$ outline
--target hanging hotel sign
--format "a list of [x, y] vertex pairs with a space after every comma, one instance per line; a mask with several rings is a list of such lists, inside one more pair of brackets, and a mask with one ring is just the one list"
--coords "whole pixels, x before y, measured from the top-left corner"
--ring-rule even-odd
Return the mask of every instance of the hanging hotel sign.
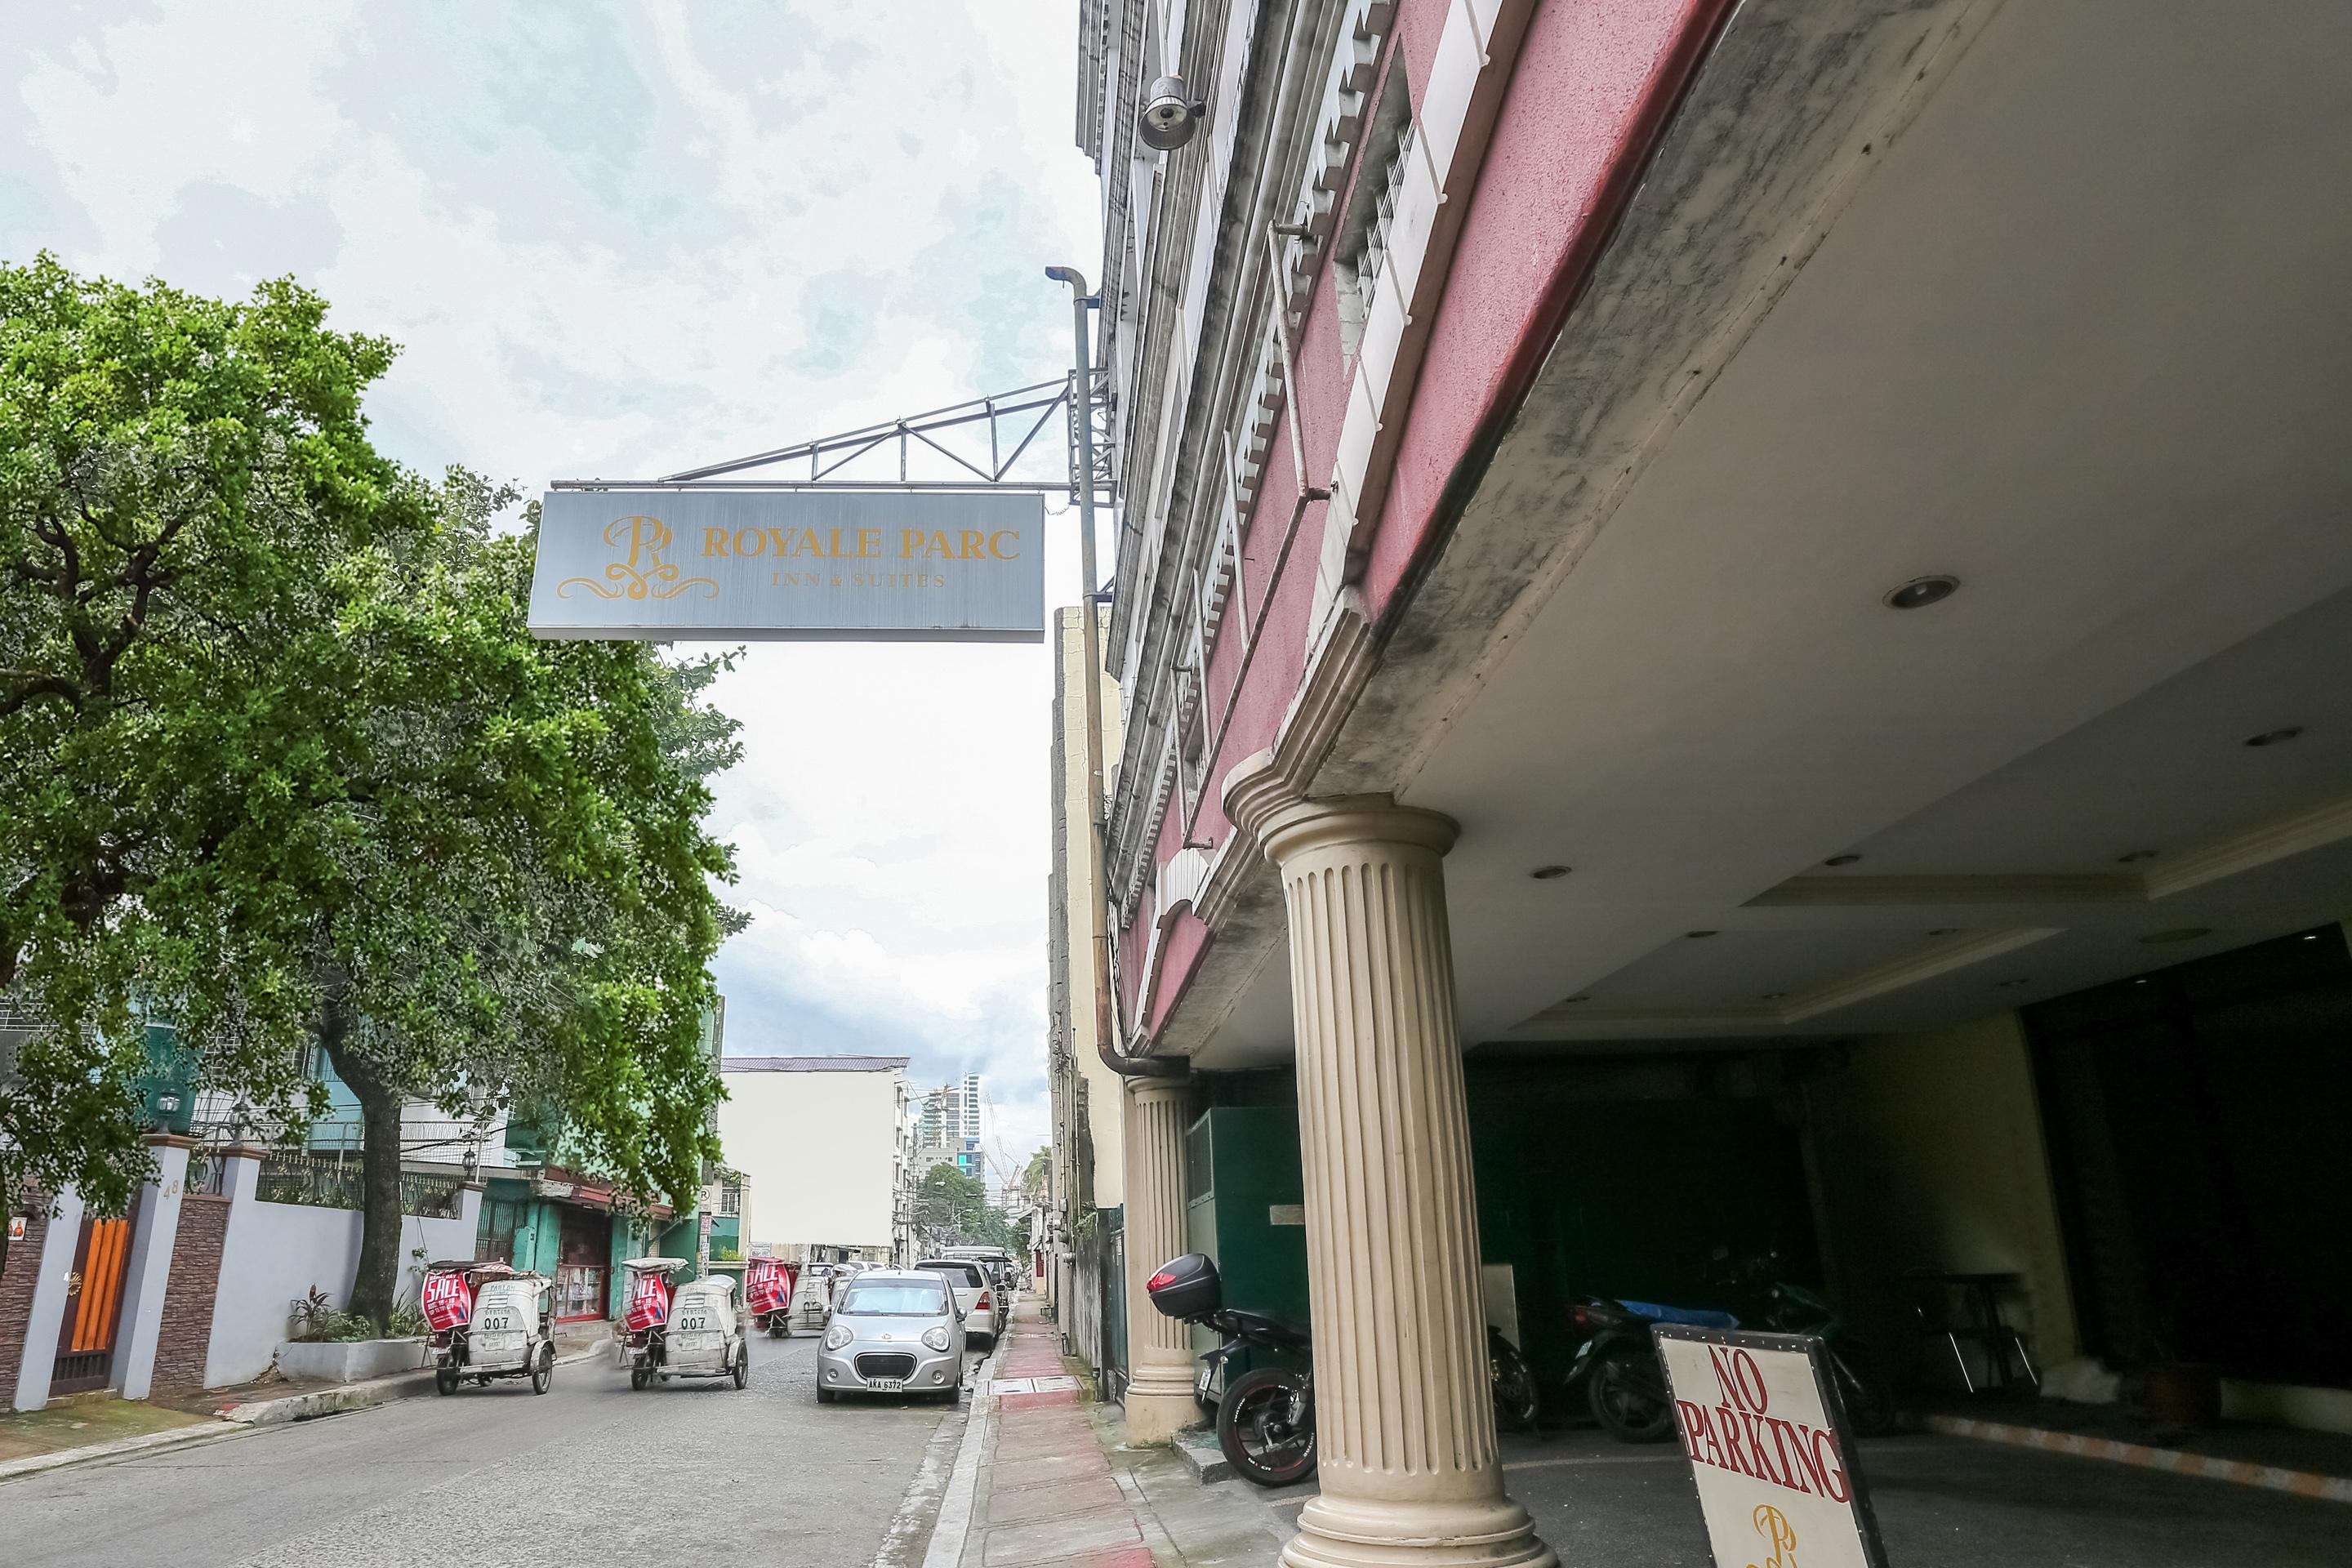
[[1034, 492], [566, 489], [550, 491], [542, 502], [529, 626], [537, 637], [639, 640], [779, 639], [1041, 641], [1044, 634], [1043, 496]]
[[1692, 1468], [1715, 1562], [1723, 1568], [1885, 1568], [1885, 1561], [1821, 1341], [1811, 1336], [1706, 1330], [1661, 1323], [1653, 1330], [1675, 1408], [1677, 1432]]

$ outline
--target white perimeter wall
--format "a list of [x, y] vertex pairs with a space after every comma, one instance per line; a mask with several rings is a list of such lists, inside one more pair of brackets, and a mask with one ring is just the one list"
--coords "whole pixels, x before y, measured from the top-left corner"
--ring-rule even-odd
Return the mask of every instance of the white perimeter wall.
[[[204, 1383], [208, 1388], [248, 1381], [267, 1373], [287, 1331], [291, 1303], [317, 1286], [340, 1308], [348, 1302], [356, 1270], [362, 1217], [357, 1211], [258, 1201], [252, 1194], [258, 1162], [242, 1158], [230, 1163], [237, 1186], [224, 1244]], [[428, 1260], [473, 1256], [480, 1193], [468, 1188], [457, 1219], [403, 1218], [401, 1295], [415, 1298], [421, 1270], [412, 1250], [422, 1246]]]
[[729, 1098], [719, 1110], [725, 1163], [744, 1173], [748, 1184], [745, 1244], [767, 1244], [787, 1257], [812, 1244], [879, 1248], [887, 1256], [893, 1242], [892, 1215], [899, 1071], [724, 1071]]

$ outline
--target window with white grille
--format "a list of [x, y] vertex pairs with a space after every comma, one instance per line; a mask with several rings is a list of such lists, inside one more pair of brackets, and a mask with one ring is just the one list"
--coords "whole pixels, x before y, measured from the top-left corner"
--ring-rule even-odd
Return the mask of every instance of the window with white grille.
[[1359, 173], [1339, 235], [1335, 257], [1342, 352], [1352, 360], [1360, 348], [1363, 329], [1383, 282], [1393, 288], [1387, 243], [1415, 137], [1411, 105], [1402, 71], [1391, 71], [1364, 147]]

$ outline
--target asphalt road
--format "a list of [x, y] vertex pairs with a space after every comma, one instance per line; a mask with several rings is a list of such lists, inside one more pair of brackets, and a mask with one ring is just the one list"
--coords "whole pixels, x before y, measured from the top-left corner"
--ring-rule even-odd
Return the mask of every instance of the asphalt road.
[[[1865, 1441], [1860, 1458], [1890, 1563], [1904, 1568], [2339, 1568], [2352, 1560], [2352, 1510], [2340, 1504], [2101, 1461], [1925, 1435]], [[1594, 1430], [1504, 1439], [1507, 1485], [1563, 1562], [1582, 1568], [1713, 1568], [1688, 1464], [1673, 1443], [1646, 1448], [1616, 1444]]]
[[89, 1465], [0, 1484], [0, 1562], [12, 1568], [138, 1564], [149, 1568], [385, 1568], [397, 1564], [532, 1565], [699, 1561], [838, 1568], [918, 1562], [930, 1500], [944, 1481], [967, 1406], [878, 1400], [817, 1405], [813, 1392], [814, 1336], [754, 1341], [751, 1384], [675, 1383], [635, 1393], [605, 1355], [558, 1368], [551, 1393], [535, 1397], [521, 1382], [502, 1382], [114, 1463]]

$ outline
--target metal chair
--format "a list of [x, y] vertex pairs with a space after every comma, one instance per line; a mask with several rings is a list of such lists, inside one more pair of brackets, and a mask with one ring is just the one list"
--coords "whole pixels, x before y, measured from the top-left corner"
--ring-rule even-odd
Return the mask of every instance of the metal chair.
[[[2012, 1356], [2025, 1381], [2038, 1394], [2041, 1386], [2038, 1373], [2021, 1335], [2002, 1319], [1998, 1291], [2019, 1282], [2020, 1276], [2012, 1274], [1921, 1272], [1906, 1277], [1913, 1282], [1937, 1287], [1934, 1304], [1915, 1303], [1914, 1313], [1924, 1338], [1942, 1338], [1949, 1351], [1967, 1393], [1973, 1395], [1986, 1388], [2012, 1389], [2020, 1380], [2011, 1372]], [[1981, 1386], [1962, 1347], [1962, 1340], [1975, 1341], [1981, 1348], [1986, 1377]], [[1973, 1311], [1952, 1312], [1951, 1295], [1959, 1291]]]

